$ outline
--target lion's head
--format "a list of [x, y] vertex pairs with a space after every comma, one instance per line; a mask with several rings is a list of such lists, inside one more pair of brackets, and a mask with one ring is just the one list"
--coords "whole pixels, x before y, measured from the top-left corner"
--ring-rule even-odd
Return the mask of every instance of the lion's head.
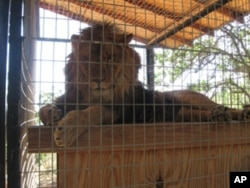
[[81, 30], [80, 35], [74, 35], [71, 37], [72, 45], [72, 53], [68, 56], [70, 61], [66, 64], [65, 71], [67, 86], [67, 92], [77, 92], [80, 98], [83, 97], [85, 102], [100, 102], [100, 101], [109, 103], [112, 102], [121, 102], [125, 96], [137, 82], [138, 70], [140, 67], [140, 58], [137, 52], [128, 46], [128, 44], [132, 39], [133, 35], [124, 33], [113, 25], [109, 24], [105, 24], [101, 25], [97, 25]]

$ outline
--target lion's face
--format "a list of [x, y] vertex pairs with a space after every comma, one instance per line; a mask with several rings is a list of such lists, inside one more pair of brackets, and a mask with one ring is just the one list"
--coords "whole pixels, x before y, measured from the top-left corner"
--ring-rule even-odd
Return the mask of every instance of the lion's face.
[[137, 76], [140, 65], [140, 59], [138, 53], [128, 46], [128, 44], [132, 39], [132, 35], [126, 35], [123, 33], [114, 33], [114, 28], [109, 25], [100, 27], [88, 28], [82, 31], [80, 35], [73, 35], [71, 39], [72, 41], [72, 52], [69, 62], [66, 67], [66, 76], [68, 82], [76, 82], [75, 87], [78, 87], [78, 90], [82, 97], [89, 102], [107, 102], [121, 101], [125, 93], [129, 92], [137, 81]]

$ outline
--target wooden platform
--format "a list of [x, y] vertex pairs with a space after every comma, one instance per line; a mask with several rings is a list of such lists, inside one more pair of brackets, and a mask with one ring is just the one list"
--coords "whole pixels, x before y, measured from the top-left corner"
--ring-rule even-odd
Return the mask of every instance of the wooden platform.
[[189, 187], [193, 188], [198, 187], [208, 188], [215, 187], [229, 187], [229, 175], [230, 171], [243, 171], [250, 170], [250, 124], [242, 122], [235, 122], [230, 124], [204, 123], [174, 123], [162, 124], [128, 125], [98, 126], [92, 127], [79, 138], [78, 144], [67, 148], [58, 147], [54, 145], [52, 127], [46, 127], [36, 126], [28, 127], [28, 151], [33, 153], [52, 152], [58, 152], [58, 187], [90, 188], [137, 187], [171, 187], [175, 188]]

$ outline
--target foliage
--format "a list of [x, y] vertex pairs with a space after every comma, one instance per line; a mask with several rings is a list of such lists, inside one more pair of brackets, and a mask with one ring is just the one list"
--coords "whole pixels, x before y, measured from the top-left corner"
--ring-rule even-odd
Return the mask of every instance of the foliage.
[[[242, 104], [250, 101], [249, 89], [250, 83], [250, 28], [243, 24], [237, 23], [232, 23], [215, 32], [214, 36], [210, 36], [206, 35], [194, 41], [192, 46], [184, 46], [177, 49], [166, 49], [160, 53], [160, 52], [156, 50], [155, 61], [155, 86], [164, 85], [164, 90], [171, 89], [184, 84], [186, 88], [204, 93], [218, 102], [226, 103], [230, 100], [230, 104]], [[244, 18], [249, 20], [249, 17]]]
[[39, 165], [41, 170], [49, 170], [56, 169], [56, 154], [54, 153], [39, 153], [35, 155], [36, 157], [36, 164]]
[[42, 92], [40, 96], [40, 100], [42, 104], [49, 104], [53, 103], [53, 102], [55, 98], [56, 97], [60, 96], [63, 92], [60, 90], [53, 92]]

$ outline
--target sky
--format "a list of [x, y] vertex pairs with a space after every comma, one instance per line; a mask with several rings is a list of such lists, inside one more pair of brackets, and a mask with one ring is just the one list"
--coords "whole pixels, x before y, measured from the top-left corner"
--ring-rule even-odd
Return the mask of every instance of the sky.
[[37, 40], [36, 53], [36, 80], [37, 86], [36, 90], [39, 95], [42, 89], [42, 93], [56, 93], [64, 91], [64, 76], [63, 69], [65, 65], [66, 61], [66, 56], [71, 52], [71, 46], [70, 42], [64, 42], [74, 33], [78, 33], [80, 29], [86, 27], [87, 25], [70, 19], [43, 9], [40, 9], [39, 21], [40, 31], [40, 39], [50, 39], [45, 41], [41, 40]]

